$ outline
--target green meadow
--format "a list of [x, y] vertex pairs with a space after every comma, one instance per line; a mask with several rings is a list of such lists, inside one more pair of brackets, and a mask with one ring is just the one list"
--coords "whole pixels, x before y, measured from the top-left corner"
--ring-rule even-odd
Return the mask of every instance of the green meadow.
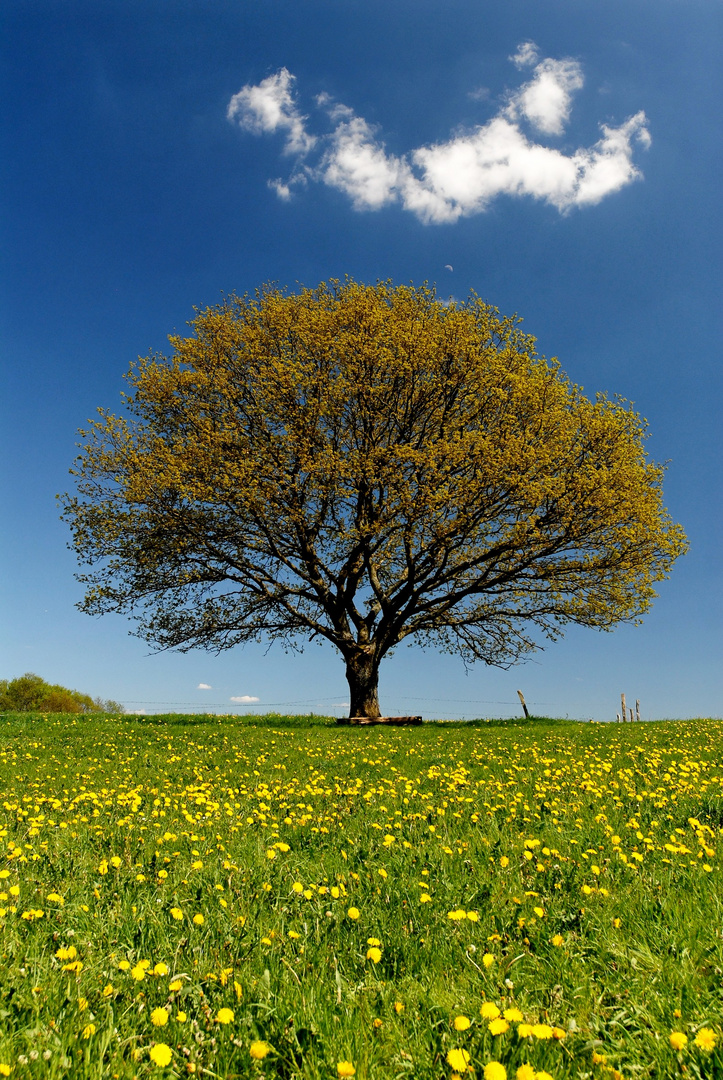
[[431, 724], [415, 728], [348, 728], [318, 717], [147, 717], [6, 715], [0, 718], [0, 887], [0, 1076], [111, 1078], [230, 1077], [384, 1080], [463, 1077], [491, 1080], [723, 1077], [723, 720], [605, 725], [548, 720]]

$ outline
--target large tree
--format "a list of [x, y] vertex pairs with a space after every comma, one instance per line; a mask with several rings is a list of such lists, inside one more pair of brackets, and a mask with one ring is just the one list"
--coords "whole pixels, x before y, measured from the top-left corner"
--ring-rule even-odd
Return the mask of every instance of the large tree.
[[473, 294], [465, 303], [442, 303], [430, 287], [367, 286], [347, 280], [292, 294], [268, 286], [252, 297], [234, 297], [197, 315], [191, 337], [171, 337], [172, 356], [153, 355], [130, 366], [126, 417], [99, 410], [76, 464], [77, 493], [64, 501], [87, 591], [79, 607], [89, 613], [134, 612], [139, 636], [160, 648], [221, 650], [265, 637], [296, 645], [320, 636], [335, 645], [345, 661], [352, 716], [378, 717], [378, 670], [384, 655], [405, 638], [460, 654], [463, 660], [508, 666], [571, 623], [603, 629], [641, 618], [686, 541], [662, 505], [662, 468], [649, 460], [644, 449], [645, 423], [626, 402], [599, 396], [591, 403], [556, 364], [535, 354], [534, 339]]

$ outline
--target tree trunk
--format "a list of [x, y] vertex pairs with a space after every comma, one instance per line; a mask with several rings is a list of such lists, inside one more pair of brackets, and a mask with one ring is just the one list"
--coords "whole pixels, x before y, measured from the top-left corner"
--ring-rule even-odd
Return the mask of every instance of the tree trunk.
[[379, 661], [363, 652], [354, 655], [346, 659], [346, 676], [350, 691], [350, 717], [363, 717], [374, 719], [381, 716], [378, 698], [378, 687]]

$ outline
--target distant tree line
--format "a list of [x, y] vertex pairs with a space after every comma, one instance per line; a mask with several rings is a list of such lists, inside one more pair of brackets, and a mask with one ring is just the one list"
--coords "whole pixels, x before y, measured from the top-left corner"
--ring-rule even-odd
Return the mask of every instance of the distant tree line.
[[26, 673], [22, 676], [11, 680], [0, 679], [0, 712], [98, 713], [102, 712], [121, 713], [125, 711], [121, 704], [112, 700], [104, 700], [100, 697], [92, 698], [88, 695], [59, 685], [50, 684], [34, 673]]

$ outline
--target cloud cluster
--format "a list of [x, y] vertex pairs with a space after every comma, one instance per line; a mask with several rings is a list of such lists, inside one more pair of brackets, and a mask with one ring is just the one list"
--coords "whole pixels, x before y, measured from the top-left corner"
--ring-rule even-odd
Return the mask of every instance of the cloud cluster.
[[247, 695], [242, 695], [240, 696], [232, 696], [230, 699], [231, 702], [243, 704], [254, 703], [260, 700], [258, 697]]
[[295, 77], [285, 68], [256, 85], [245, 85], [230, 101], [226, 116], [244, 130], [256, 134], [282, 133], [285, 153], [295, 159], [289, 178], [269, 180], [269, 185], [284, 201], [291, 198], [294, 188], [314, 180], [346, 193], [356, 210], [374, 210], [396, 202], [426, 223], [451, 222], [484, 211], [498, 195], [528, 196], [547, 202], [563, 213], [574, 207], [595, 204], [642, 175], [633, 162], [634, 145], [650, 146], [645, 114], [639, 111], [617, 127], [601, 124], [601, 138], [592, 146], [567, 153], [538, 141], [540, 136], [561, 136], [569, 119], [574, 93], [583, 86], [582, 70], [577, 60], [541, 58], [533, 42], [524, 42], [510, 59], [519, 70], [531, 69], [529, 80], [508, 96], [493, 119], [468, 131], [457, 133], [444, 142], [416, 148], [403, 156], [391, 155], [368, 121], [324, 94], [316, 97], [316, 105], [327, 113], [333, 129], [325, 135], [310, 135], [294, 94]]

